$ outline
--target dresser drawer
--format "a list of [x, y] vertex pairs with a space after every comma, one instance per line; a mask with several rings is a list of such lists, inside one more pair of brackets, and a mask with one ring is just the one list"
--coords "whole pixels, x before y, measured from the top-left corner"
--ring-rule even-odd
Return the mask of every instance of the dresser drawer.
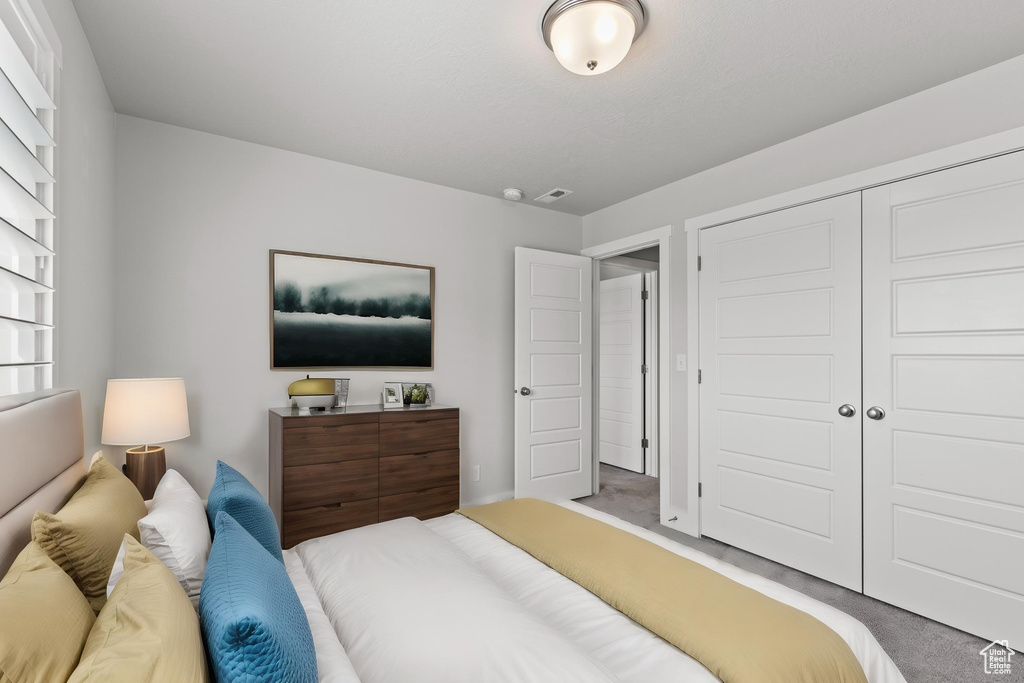
[[408, 408], [401, 410], [382, 410], [379, 416], [379, 423], [415, 422], [448, 419], [458, 419], [459, 415], [459, 409], [450, 407], [438, 408]]
[[408, 420], [393, 422], [380, 422], [379, 453], [383, 456], [424, 453], [447, 450], [457, 450], [459, 446], [459, 420], [456, 416], [444, 419]]
[[378, 496], [378, 461], [374, 458], [324, 464], [283, 467], [283, 510], [298, 510], [334, 504], [374, 498]]
[[388, 456], [380, 459], [379, 480], [379, 495], [384, 496], [419, 491], [438, 487], [459, 485], [459, 450], [449, 450], [423, 454]]
[[283, 516], [283, 547], [288, 548], [309, 539], [376, 523], [378, 519], [378, 503], [376, 498], [366, 500], [343, 503], [331, 506], [318, 507], [302, 510], [285, 512]]
[[454, 512], [459, 506], [459, 485], [454, 485], [426, 490], [417, 492], [386, 496], [379, 499], [379, 521], [383, 522], [394, 519], [411, 516], [424, 520]]
[[378, 453], [378, 424], [375, 422], [354, 424], [326, 424], [322, 426], [313, 426], [293, 428], [283, 430], [282, 445], [284, 466], [306, 465], [376, 457]]
[[310, 427], [349, 425], [368, 423], [376, 424], [379, 420], [377, 412], [354, 412], [358, 407], [350, 413], [346, 412], [337, 414], [325, 413], [312, 413], [305, 415], [289, 415], [283, 419], [283, 426], [284, 430]]

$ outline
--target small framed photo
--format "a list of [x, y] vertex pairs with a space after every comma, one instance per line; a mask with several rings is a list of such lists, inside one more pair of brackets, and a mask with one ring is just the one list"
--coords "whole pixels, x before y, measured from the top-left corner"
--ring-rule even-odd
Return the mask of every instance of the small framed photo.
[[433, 402], [433, 388], [431, 383], [417, 383], [403, 382], [403, 404], [410, 406], [430, 406]]
[[404, 406], [403, 397], [403, 385], [399, 382], [386, 382], [383, 387], [382, 400], [384, 409], [393, 408], [401, 408]]

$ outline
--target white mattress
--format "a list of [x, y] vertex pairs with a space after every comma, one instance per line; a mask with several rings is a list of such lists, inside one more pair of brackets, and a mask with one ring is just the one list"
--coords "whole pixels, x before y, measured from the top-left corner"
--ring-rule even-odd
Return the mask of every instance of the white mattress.
[[[420, 524], [468, 557], [468, 564], [434, 547], [427, 553], [405, 552], [400, 545], [423, 540], [411, 521], [401, 530], [393, 522], [308, 541], [285, 553], [287, 563], [308, 611], [317, 649], [321, 683], [350, 683], [358, 670], [364, 683], [396, 680], [387, 653], [408, 645], [416, 630], [392, 610], [393, 623], [379, 621], [374, 601], [389, 600], [395, 584], [404, 584], [406, 601], [435, 585], [438, 593], [424, 596], [424, 604], [442, 605], [452, 601], [451, 590], [475, 595], [468, 604], [478, 603], [481, 593], [498, 606], [493, 618], [519, 624], [505, 632], [490, 654], [496, 666], [506, 658], [517, 661], [526, 651], [547, 651], [544, 641], [562, 642], [557, 651], [567, 653], [572, 666], [589, 667], [588, 659], [596, 660], [601, 670], [592, 680], [612, 679], [628, 683], [713, 683], [718, 680], [698, 662], [604, 603], [597, 597], [471, 520], [452, 514]], [[575, 503], [567, 502], [563, 506], [628, 531], [816, 617], [844, 638], [861, 664], [870, 683], [906, 683], [896, 667], [864, 625], [844, 613], [797, 592], [618, 519]], [[472, 616], [453, 608], [445, 616], [460, 639], [433, 637], [431, 648], [451, 648], [440, 655], [443, 660], [462, 658], [480, 664], [480, 659], [467, 654], [466, 646], [478, 649], [482, 645], [464, 642], [469, 635], [454, 627]], [[544, 676], [542, 671], [523, 670], [506, 679], [496, 670], [484, 680], [530, 681], [563, 680]], [[480, 574], [541, 623], [538, 627], [480, 582]], [[331, 626], [341, 643], [356, 649], [347, 654], [336, 643], [323, 643]], [[457, 667], [438, 680], [459, 680]], [[388, 545], [394, 550], [389, 560], [379, 552]], [[308, 597], [313, 588], [320, 597], [319, 606]], [[537, 638], [537, 632], [551, 628], [550, 638]], [[388, 633], [376, 642], [366, 632]], [[383, 559], [388, 571], [372, 571]], [[402, 560], [418, 554], [418, 564]], [[416, 680], [436, 680], [424, 674]]]

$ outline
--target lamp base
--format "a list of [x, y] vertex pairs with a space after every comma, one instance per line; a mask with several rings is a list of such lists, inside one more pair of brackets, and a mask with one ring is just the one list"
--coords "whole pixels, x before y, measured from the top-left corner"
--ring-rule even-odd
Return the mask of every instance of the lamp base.
[[158, 446], [143, 446], [126, 450], [125, 474], [138, 488], [144, 500], [151, 499], [160, 480], [166, 471], [166, 460], [164, 447]]

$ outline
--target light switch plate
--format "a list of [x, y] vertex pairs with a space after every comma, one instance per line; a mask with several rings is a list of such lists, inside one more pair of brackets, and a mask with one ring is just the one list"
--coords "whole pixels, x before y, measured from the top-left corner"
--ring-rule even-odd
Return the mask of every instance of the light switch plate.
[[680, 372], [685, 372], [687, 369], [687, 358], [686, 354], [677, 354], [676, 359], [676, 370]]

